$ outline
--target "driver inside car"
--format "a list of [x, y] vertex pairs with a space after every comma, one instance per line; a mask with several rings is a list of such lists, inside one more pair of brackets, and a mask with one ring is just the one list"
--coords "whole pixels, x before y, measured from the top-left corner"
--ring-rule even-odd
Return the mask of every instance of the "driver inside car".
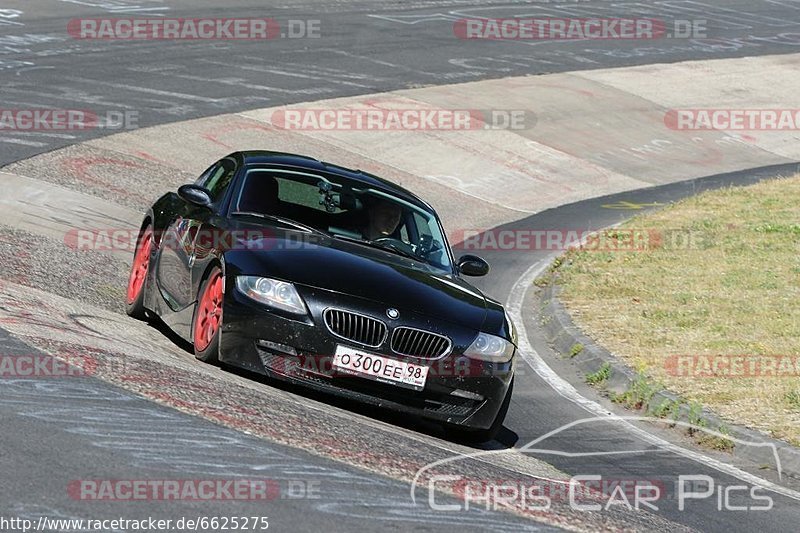
[[391, 236], [397, 228], [401, 220], [402, 212], [402, 208], [398, 205], [394, 203], [386, 201], [377, 201], [369, 207], [367, 227], [364, 232], [364, 238], [370, 241]]

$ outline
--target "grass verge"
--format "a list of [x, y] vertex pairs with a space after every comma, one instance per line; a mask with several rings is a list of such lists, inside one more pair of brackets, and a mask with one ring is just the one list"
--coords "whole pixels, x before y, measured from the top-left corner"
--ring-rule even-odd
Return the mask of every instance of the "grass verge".
[[[578, 325], [588, 334], [649, 380], [661, 383], [690, 402], [709, 407], [728, 421], [756, 428], [800, 446], [800, 201], [800, 176], [786, 179], [765, 181], [757, 185], [706, 192], [670, 206], [654, 214], [635, 217], [620, 228], [609, 231], [593, 250], [572, 250], [562, 258], [554, 276], [563, 289], [560, 297]], [[624, 402], [639, 404], [651, 391], [642, 389]], [[636, 245], [608, 245], [633, 235]], [[668, 412], [671, 406], [658, 407]]]

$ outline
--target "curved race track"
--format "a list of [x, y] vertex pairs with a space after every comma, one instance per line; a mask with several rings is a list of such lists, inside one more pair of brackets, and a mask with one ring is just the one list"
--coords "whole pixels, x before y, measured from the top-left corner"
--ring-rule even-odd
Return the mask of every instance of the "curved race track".
[[[505, 511], [443, 512], [429, 508], [427, 484], [418, 489], [412, 502], [409, 483], [420, 467], [477, 451], [442, 440], [438, 428], [203, 365], [161, 332], [123, 316], [118, 303], [130, 256], [125, 254], [80, 252], [65, 246], [70, 229], [135, 227], [141, 209], [157, 194], [189, 178], [221, 152], [275, 139], [283, 147], [354, 165], [362, 161], [421, 192], [444, 214], [448, 227], [504, 230], [597, 228], [616, 223], [631, 212], [612, 208], [625, 202], [655, 206], [712, 187], [797, 170], [791, 148], [716, 144], [715, 157], [677, 162], [658, 150], [636, 158], [597, 149], [594, 158], [566, 151], [580, 166], [577, 174], [601, 173], [603, 184], [566, 182], [549, 198], [546, 187], [530, 193], [530, 207], [492, 198], [477, 185], [420, 179], [391, 158], [405, 145], [389, 142], [365, 158], [357, 138], [284, 135], [258, 123], [258, 112], [192, 122], [186, 120], [292, 103], [486, 79], [678, 61], [794, 52], [796, 7], [793, 2], [765, 2], [653, 3], [668, 16], [709, 18], [714, 39], [633, 43], [488, 43], [460, 41], [452, 36], [452, 21], [467, 16], [524, 16], [533, 8], [500, 3], [433, 2], [410, 8], [395, 2], [308, 2], [252, 8], [253, 1], [211, 2], [124, 0], [90, 1], [29, 0], [5, 6], [0, 21], [2, 107], [82, 109], [135, 113], [140, 127], [177, 123], [79, 145], [115, 131], [0, 132], [0, 164], [15, 163], [2, 170], [6, 194], [0, 216], [3, 276], [0, 315], [2, 356], [36, 353], [87, 353], [97, 364], [94, 377], [4, 380], [0, 393], [0, 415], [4, 422], [2, 465], [7, 482], [0, 487], [0, 516], [97, 518], [268, 515], [271, 527], [286, 530], [471, 529], [606, 528], [782, 531], [793, 528], [800, 509], [797, 481], [766, 468], [697, 449], [673, 431], [600, 419], [572, 428], [569, 423], [602, 416], [613, 409], [575, 379], [572, 368], [552, 358], [527, 315], [533, 276], [548, 264], [552, 251], [486, 254], [494, 270], [479, 286], [505, 302], [528, 334], [510, 413], [499, 441], [484, 446], [495, 453], [439, 464], [436, 472], [486, 480], [600, 475], [610, 480], [648, 480], [666, 487], [658, 512], [577, 511], [558, 498], [549, 512], [522, 517]], [[142, 16], [272, 16], [279, 20], [321, 19], [322, 39], [202, 43], [76, 41], [65, 33], [67, 21], [75, 17]], [[81, 500], [68, 490], [72, 481], [90, 479], [275, 479], [281, 490], [276, 502], [96, 502]], [[775, 500], [771, 511], [720, 510], [716, 498], [694, 502], [682, 511], [673, 497], [673, 485], [680, 474], [711, 476], [717, 487], [758, 486]], [[426, 89], [412, 97], [457, 107], [492, 107], [481, 98], [506, 82]], [[615, 86], [613, 70], [530, 82], [544, 88], [553, 79], [559, 95], [586, 92], [606, 98]], [[553, 130], [553, 142], [582, 143], [588, 154], [596, 143], [581, 131]], [[542, 120], [567, 109], [555, 94], [543, 107]], [[584, 15], [616, 15], [608, 2], [595, 2]], [[581, 16], [567, 5], [538, 16]], [[746, 493], [733, 492], [731, 505], [755, 505]], [[448, 147], [433, 134], [413, 147]], [[568, 127], [591, 115], [591, 101], [581, 115], [564, 118]], [[543, 164], [554, 154], [540, 152], [531, 164]], [[640, 81], [634, 96], [641, 103], [647, 90]], [[769, 165], [763, 172], [722, 172]], [[535, 171], [526, 164], [508, 180]], [[469, 154], [477, 148], [465, 140], [458, 148]], [[547, 434], [528, 454], [521, 448]], [[553, 158], [552, 168], [575, 166]], [[465, 169], [463, 176], [478, 175], [478, 166]], [[759, 68], [781, 69], [779, 59]], [[437, 492], [438, 504], [455, 501]], [[684, 178], [721, 174], [690, 182]]]

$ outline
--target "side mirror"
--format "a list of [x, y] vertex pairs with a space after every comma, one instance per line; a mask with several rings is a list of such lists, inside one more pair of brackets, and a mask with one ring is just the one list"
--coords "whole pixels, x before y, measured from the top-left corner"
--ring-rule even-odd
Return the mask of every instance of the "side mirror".
[[483, 259], [477, 256], [471, 255], [463, 255], [458, 259], [457, 266], [459, 271], [463, 274], [469, 276], [484, 276], [490, 272], [490, 265]]
[[178, 188], [178, 195], [183, 199], [188, 202], [201, 207], [207, 207], [211, 206], [212, 202], [209, 191], [203, 187], [193, 184], [185, 184]]

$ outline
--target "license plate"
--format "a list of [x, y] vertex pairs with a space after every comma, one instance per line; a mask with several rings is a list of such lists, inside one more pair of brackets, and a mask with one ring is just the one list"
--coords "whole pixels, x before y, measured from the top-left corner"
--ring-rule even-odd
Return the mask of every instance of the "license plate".
[[355, 375], [416, 390], [422, 390], [425, 384], [429, 368], [425, 366], [388, 358], [348, 347], [338, 345], [333, 362], [333, 367], [346, 374]]

